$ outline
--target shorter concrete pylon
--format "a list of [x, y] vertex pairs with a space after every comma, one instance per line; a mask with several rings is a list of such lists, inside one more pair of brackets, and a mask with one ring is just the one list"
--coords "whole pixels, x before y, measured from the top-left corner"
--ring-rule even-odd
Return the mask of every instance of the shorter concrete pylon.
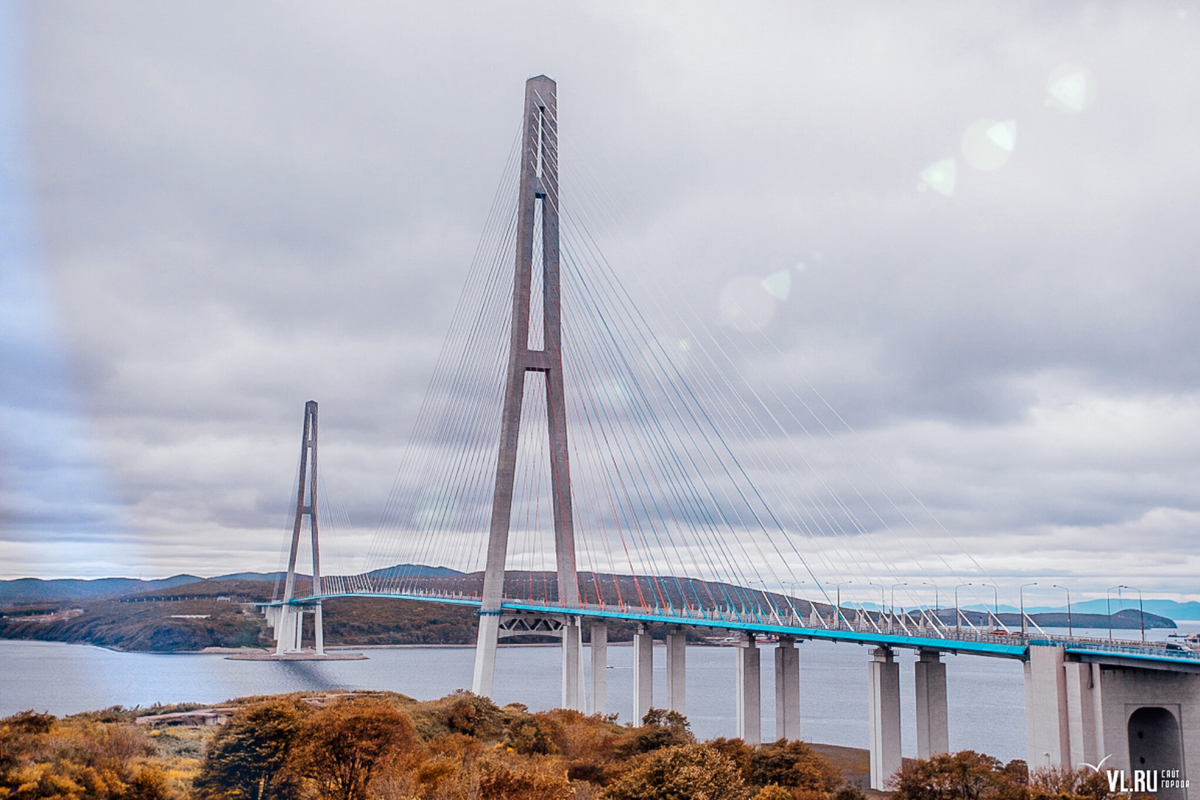
[[681, 714], [686, 714], [686, 635], [681, 627], [676, 626], [668, 631], [665, 641], [666, 648], [667, 698], [666, 706], [668, 710], [675, 711]]
[[901, 730], [899, 664], [895, 662], [892, 650], [886, 647], [877, 647], [868, 665], [870, 766], [870, 788], [879, 791], [885, 791], [890, 777], [901, 767]]
[[591, 694], [591, 714], [606, 714], [607, 704], [607, 623], [600, 620], [592, 620], [590, 627], [590, 648], [592, 675]]
[[653, 639], [647, 627], [639, 624], [638, 628], [634, 635], [633, 650], [633, 725], [640, 725], [652, 706], [653, 698]]
[[585, 701], [581, 622], [579, 616], [569, 615], [563, 619], [562, 636], [562, 708], [586, 712]]
[[917, 741], [917, 758], [928, 759], [933, 755], [949, 753], [946, 666], [941, 660], [939, 651], [921, 649], [918, 661], [914, 665]]
[[757, 647], [753, 633], [745, 633], [736, 650], [736, 716], [737, 736], [748, 744], [759, 744], [761, 739], [761, 653]]
[[800, 739], [800, 719], [799, 650], [791, 637], [781, 637], [774, 653], [776, 738]]

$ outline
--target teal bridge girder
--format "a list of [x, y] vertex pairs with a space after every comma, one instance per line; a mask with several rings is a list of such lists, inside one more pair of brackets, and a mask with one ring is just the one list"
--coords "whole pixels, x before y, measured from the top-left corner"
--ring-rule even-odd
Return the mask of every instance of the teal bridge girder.
[[[506, 599], [501, 606], [501, 613], [526, 613], [706, 628], [809, 640], [917, 650], [934, 650], [946, 653], [1028, 660], [1030, 644], [1064, 646], [1068, 653], [1094, 658], [1138, 661], [1147, 665], [1195, 667], [1200, 672], [1200, 654], [1142, 645], [1136, 642], [1115, 642], [1077, 637], [1022, 636], [1017, 634], [1005, 636], [971, 633], [957, 634], [951, 629], [925, 634], [854, 630], [850, 628], [820, 628], [765, 621], [761, 618], [772, 614], [669, 610], [632, 610], [594, 605], [571, 607]], [[355, 591], [330, 593], [259, 604], [264, 607], [288, 605], [307, 606], [338, 598], [361, 598], [407, 600], [480, 608], [482, 599], [470, 596], [376, 591]]]

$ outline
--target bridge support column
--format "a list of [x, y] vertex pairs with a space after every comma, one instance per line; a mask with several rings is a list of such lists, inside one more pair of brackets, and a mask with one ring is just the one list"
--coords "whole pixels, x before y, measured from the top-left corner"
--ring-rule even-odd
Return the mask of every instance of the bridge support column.
[[323, 612], [322, 605], [319, 601], [314, 608], [314, 618], [315, 654], [319, 656], [324, 654], [323, 623]]
[[901, 735], [899, 667], [890, 648], [877, 647], [868, 666], [869, 698], [870, 772], [870, 788], [883, 792], [892, 774], [901, 767]]
[[298, 651], [300, 634], [302, 630], [302, 618], [297, 607], [289, 605], [284, 605], [279, 607], [275, 631], [277, 655]]
[[917, 740], [917, 754], [919, 759], [927, 759], [933, 755], [949, 753], [946, 666], [940, 659], [940, 652], [933, 650], [921, 650], [918, 661], [914, 664]]
[[1070, 759], [1066, 672], [1064, 664], [1064, 648], [1055, 646], [1029, 645], [1029, 660], [1024, 664], [1025, 705], [1027, 736], [1027, 764], [1031, 770], [1049, 767], [1074, 767]]
[[563, 619], [562, 636], [563, 659], [562, 664], [562, 708], [585, 712], [582, 643], [582, 631], [579, 617], [571, 615]]
[[677, 627], [669, 631], [666, 637], [667, 700], [666, 708], [681, 714], [686, 714], [686, 636], [682, 629]]
[[472, 688], [473, 694], [490, 697], [493, 691], [496, 656], [501, 615], [499, 611], [491, 612], [481, 611], [479, 615], [479, 625]]
[[1067, 722], [1069, 749], [1069, 763], [1074, 767], [1084, 763], [1096, 764], [1106, 755], [1103, 744], [1103, 709], [1101, 701], [1100, 668], [1098, 664], [1070, 662], [1064, 664], [1066, 683]]
[[590, 644], [592, 672], [592, 697], [591, 710], [593, 714], [605, 714], [607, 706], [607, 623], [599, 621], [592, 621], [590, 628]]
[[800, 739], [800, 716], [799, 651], [793, 639], [781, 636], [774, 653], [776, 738]]
[[747, 633], [736, 649], [736, 713], [737, 735], [748, 744], [759, 744], [761, 740], [761, 701], [760, 650], [757, 648], [753, 634]]
[[633, 724], [639, 726], [651, 707], [653, 699], [653, 639], [647, 628], [641, 624], [634, 635], [633, 652]]

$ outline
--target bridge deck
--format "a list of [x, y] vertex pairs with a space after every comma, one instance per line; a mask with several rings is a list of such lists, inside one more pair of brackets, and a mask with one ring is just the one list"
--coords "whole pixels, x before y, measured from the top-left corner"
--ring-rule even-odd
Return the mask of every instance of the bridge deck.
[[[949, 630], [905, 632], [855, 629], [851, 626], [840, 628], [816, 628], [785, 620], [780, 615], [710, 611], [656, 609], [652, 611], [623, 609], [588, 605], [576, 608], [509, 600], [501, 604], [504, 612], [577, 616], [587, 618], [697, 627], [872, 646], [935, 650], [943, 652], [1027, 660], [1029, 645], [1062, 645], [1071, 654], [1093, 659], [1112, 659], [1116, 662], [1143, 662], [1146, 666], [1200, 668], [1200, 654], [1126, 642], [1122, 643], [1071, 637], [1001, 635]], [[408, 600], [466, 606], [478, 608], [482, 601], [477, 597], [435, 594], [356, 591], [326, 594], [294, 599], [292, 605], [309, 605], [317, 601], [346, 597]], [[263, 605], [283, 605], [277, 602]]]

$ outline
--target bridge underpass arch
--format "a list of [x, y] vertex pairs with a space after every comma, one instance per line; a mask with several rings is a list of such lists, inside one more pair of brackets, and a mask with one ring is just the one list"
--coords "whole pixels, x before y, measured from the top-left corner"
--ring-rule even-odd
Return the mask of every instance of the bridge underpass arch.
[[1164, 787], [1163, 781], [1178, 780], [1184, 778], [1181, 728], [1178, 717], [1170, 710], [1161, 706], [1144, 706], [1135, 709], [1129, 716], [1127, 727], [1130, 766], [1132, 770], [1157, 771], [1158, 789], [1156, 796], [1162, 800], [1184, 800], [1186, 793], [1184, 789], [1170, 786]]

